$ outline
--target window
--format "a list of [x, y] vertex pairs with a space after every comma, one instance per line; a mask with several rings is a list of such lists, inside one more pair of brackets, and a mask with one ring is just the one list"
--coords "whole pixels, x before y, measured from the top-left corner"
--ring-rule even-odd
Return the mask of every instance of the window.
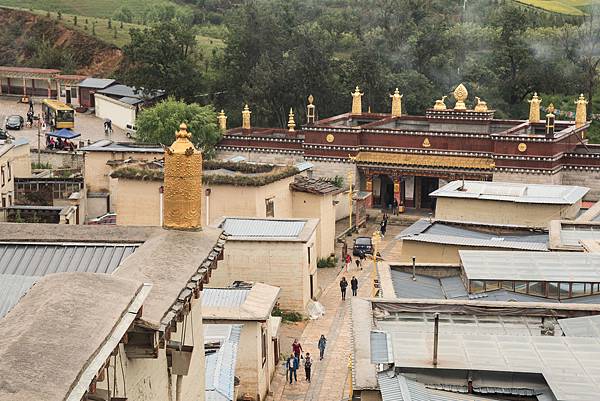
[[1, 179], [1, 186], [4, 186], [6, 184], [5, 177], [5, 168], [3, 165], [0, 169]]
[[267, 341], [267, 332], [265, 327], [261, 327], [261, 332], [262, 360], [262, 365], [264, 366], [266, 362], [267, 358], [267, 346], [268, 348]]
[[12, 206], [13, 205], [12, 196], [10, 193], [8, 196], [8, 206]]
[[2, 207], [5, 208], [6, 206], [6, 198], [4, 197], [2, 197]]
[[310, 267], [311, 261], [311, 247], [310, 245], [307, 249], [308, 253], [308, 263]]
[[10, 162], [8, 162], [7, 165], [8, 177], [8, 181], [10, 181], [12, 177], [11, 166]]
[[271, 198], [265, 200], [266, 206], [266, 217], [274, 217], [274, 202], [273, 198]]

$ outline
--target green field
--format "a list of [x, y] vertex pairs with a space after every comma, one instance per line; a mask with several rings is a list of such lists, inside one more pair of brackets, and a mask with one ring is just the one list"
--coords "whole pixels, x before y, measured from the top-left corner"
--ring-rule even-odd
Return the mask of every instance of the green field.
[[134, 18], [142, 15], [147, 11], [162, 5], [171, 5], [179, 9], [186, 9], [186, 6], [179, 5], [172, 1], [166, 0], [0, 0], [0, 5], [19, 8], [49, 11], [66, 13], [76, 15], [84, 15], [90, 17], [108, 18], [113, 17], [119, 8], [126, 7], [133, 13]]
[[600, 5], [600, 0], [515, 0], [520, 3], [554, 13], [578, 16], [582, 16], [587, 14], [587, 10], [592, 3], [595, 5]]

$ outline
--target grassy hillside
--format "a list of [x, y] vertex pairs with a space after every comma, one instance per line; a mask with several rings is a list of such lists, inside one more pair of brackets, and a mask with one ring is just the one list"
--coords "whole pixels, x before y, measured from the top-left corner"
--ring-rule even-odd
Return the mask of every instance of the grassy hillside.
[[569, 15], [578, 16], [587, 15], [587, 9], [591, 4], [600, 5], [600, 0], [515, 0], [519, 2], [533, 7], [542, 9], [550, 12]]
[[58, 12], [76, 15], [84, 15], [90, 17], [107, 18], [114, 17], [116, 11], [124, 7], [128, 8], [133, 14], [135, 18], [142, 15], [147, 11], [163, 5], [171, 5], [179, 9], [184, 9], [187, 7], [179, 5], [172, 1], [166, 0], [0, 0], [0, 5], [22, 8]]

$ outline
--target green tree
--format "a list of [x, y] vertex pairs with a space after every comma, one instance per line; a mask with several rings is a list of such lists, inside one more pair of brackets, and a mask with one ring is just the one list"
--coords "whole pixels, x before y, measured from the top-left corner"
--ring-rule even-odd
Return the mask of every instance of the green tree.
[[163, 22], [151, 27], [143, 29], [134, 28], [130, 30], [131, 42], [124, 47], [125, 63], [123, 76], [127, 82], [139, 88], [143, 88], [147, 93], [158, 90], [163, 90], [178, 99], [185, 99], [189, 101], [194, 101], [201, 87], [201, 74], [194, 64], [193, 59], [196, 45], [195, 32], [193, 28], [175, 20], [170, 22]]
[[192, 134], [192, 140], [197, 147], [203, 150], [205, 157], [210, 158], [214, 153], [214, 147], [221, 136], [217, 124], [217, 114], [212, 106], [202, 106], [196, 103], [187, 104], [171, 97], [151, 107], [143, 110], [136, 119], [137, 130], [136, 135], [137, 140], [144, 143], [162, 144], [169, 145], [175, 140], [175, 133], [182, 122], [188, 124], [188, 129]]

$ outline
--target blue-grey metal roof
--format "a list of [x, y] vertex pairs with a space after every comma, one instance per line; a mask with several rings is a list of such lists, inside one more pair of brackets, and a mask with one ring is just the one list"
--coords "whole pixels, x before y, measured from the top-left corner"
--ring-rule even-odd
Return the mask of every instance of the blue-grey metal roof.
[[467, 229], [450, 223], [438, 222], [431, 222], [426, 219], [421, 219], [400, 233], [396, 238], [403, 240], [455, 245], [462, 246], [503, 248], [538, 251], [548, 251], [548, 234], [545, 232], [533, 232], [529, 230], [505, 230], [501, 233], [495, 233], [483, 230], [472, 228]]
[[597, 338], [600, 337], [600, 315], [596, 315], [594, 316], [586, 316], [573, 318], [559, 319], [558, 322], [564, 334], [571, 337], [593, 337]]
[[118, 99], [119, 101], [127, 104], [134, 105], [141, 103], [143, 103], [143, 100], [139, 98], [131, 97], [126, 97], [128, 96]]
[[392, 283], [397, 297], [402, 298], [427, 299], [466, 299], [468, 295], [463, 283], [460, 277], [456, 276], [441, 278], [430, 277], [421, 275], [416, 275], [416, 280], [411, 279], [413, 274], [392, 269], [391, 272]]
[[215, 325], [209, 324], [204, 326], [204, 339], [205, 343], [218, 341], [221, 343], [220, 347], [216, 352], [208, 353], [205, 358], [205, 399], [208, 401], [234, 401], [234, 391], [237, 356], [237, 352], [240, 340], [242, 325]]
[[94, 89], [103, 89], [117, 82], [113, 79], [94, 78], [90, 77], [85, 79], [78, 84], [79, 87], [82, 87]]
[[11, 275], [0, 275], [0, 319], [6, 315], [10, 310], [38, 279], [38, 277]]
[[492, 280], [577, 282], [585, 283], [600, 282], [600, 254], [575, 252], [547, 252], [501, 251], [473, 251], [459, 250], [463, 271], [469, 280]]
[[412, 380], [401, 374], [397, 374], [392, 370], [382, 372], [378, 373], [377, 377], [382, 399], [382, 401], [491, 401], [498, 400], [487, 397], [483, 397], [473, 394], [456, 393], [448, 391], [444, 391], [428, 388], [425, 384]]
[[387, 337], [387, 333], [382, 331], [371, 331], [370, 335], [371, 353], [371, 362], [375, 364], [384, 363], [393, 363], [393, 354], [389, 348], [389, 342]]
[[127, 143], [115, 142], [108, 140], [100, 140], [88, 146], [82, 148], [79, 150], [88, 151], [111, 152], [145, 153], [162, 153], [165, 151], [159, 145], [143, 144]]
[[582, 199], [585, 194], [589, 191], [589, 188], [576, 186], [533, 184], [498, 182], [476, 181], [459, 181], [451, 182], [431, 193], [430, 196], [503, 201], [521, 203], [558, 204], [573, 204]]
[[266, 238], [273, 237], [283, 237], [294, 238], [299, 236], [307, 221], [296, 220], [262, 219], [228, 218], [222, 223], [223, 232], [235, 237], [262, 237]]
[[233, 308], [242, 306], [251, 290], [250, 288], [204, 288], [202, 295], [202, 307], [214, 307]]
[[42, 276], [53, 273], [66, 272], [112, 273], [126, 257], [133, 253], [139, 245], [133, 244], [111, 244], [107, 243], [99, 244], [77, 243], [18, 243], [0, 243], [0, 274], [6, 274], [26, 276]]
[[300, 172], [311, 169], [314, 167], [314, 164], [310, 162], [306, 161], [302, 162], [300, 162], [295, 165], [296, 169]]

